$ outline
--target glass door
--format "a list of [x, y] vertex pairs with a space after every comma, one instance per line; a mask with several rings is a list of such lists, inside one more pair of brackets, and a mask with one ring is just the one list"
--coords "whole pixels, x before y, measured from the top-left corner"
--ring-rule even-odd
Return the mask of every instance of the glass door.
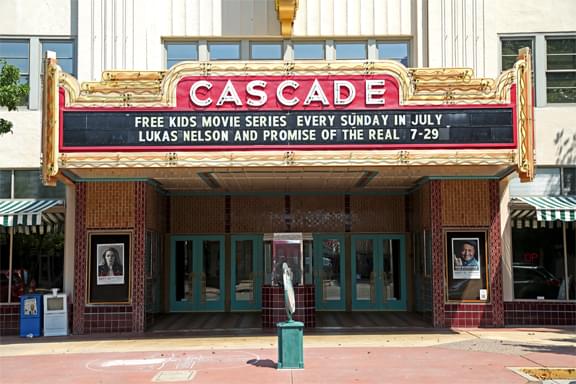
[[352, 237], [352, 308], [356, 310], [406, 310], [406, 290], [404, 236], [400, 235], [360, 235]]
[[262, 257], [262, 236], [232, 236], [231, 285], [231, 310], [261, 310], [261, 290], [263, 274]]
[[170, 299], [170, 311], [218, 311], [224, 309], [224, 297], [223, 293], [224, 283], [224, 240], [222, 236], [173, 236], [171, 240], [171, 260]]
[[345, 270], [344, 239], [342, 236], [330, 235], [322, 235], [320, 236], [314, 236], [314, 273], [316, 304], [316, 308], [320, 310], [345, 310]]

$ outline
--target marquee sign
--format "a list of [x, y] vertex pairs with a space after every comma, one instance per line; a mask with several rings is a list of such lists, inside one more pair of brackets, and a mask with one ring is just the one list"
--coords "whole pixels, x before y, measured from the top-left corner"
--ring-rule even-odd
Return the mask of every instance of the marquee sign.
[[526, 51], [513, 69], [505, 72], [496, 80], [474, 78], [472, 70], [464, 68], [408, 69], [395, 62], [304, 62], [294, 63], [194, 62], [179, 64], [167, 72], [142, 72], [120, 71], [104, 72], [102, 81], [80, 84], [71, 76], [61, 72], [54, 59], [46, 59], [43, 114], [43, 177], [46, 183], [53, 183], [60, 167], [139, 167], [194, 164], [198, 166], [264, 166], [278, 164], [298, 150], [301, 158], [314, 159], [308, 164], [329, 165], [339, 157], [339, 164], [394, 164], [399, 160], [405, 165], [477, 164], [481, 165], [516, 166], [522, 178], [529, 180], [533, 177], [533, 130], [529, 59]]
[[369, 75], [332, 76], [316, 75], [312, 76], [213, 76], [189, 76], [180, 80], [176, 89], [176, 106], [171, 108], [117, 108], [109, 109], [63, 108], [60, 150], [64, 152], [91, 151], [180, 151], [282, 149], [321, 149], [452, 148], [513, 148], [517, 146], [514, 133], [513, 105], [477, 105], [469, 106], [409, 107], [400, 105], [398, 80], [389, 75]]

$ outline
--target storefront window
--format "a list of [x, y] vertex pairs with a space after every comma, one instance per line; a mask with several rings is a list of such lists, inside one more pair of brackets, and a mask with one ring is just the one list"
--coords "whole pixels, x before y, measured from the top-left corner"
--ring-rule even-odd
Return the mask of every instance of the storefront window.
[[[17, 233], [13, 235], [12, 274], [9, 269], [10, 263], [10, 236], [3, 232], [0, 236], [0, 302], [18, 302], [20, 295], [29, 292], [47, 292], [52, 288], [58, 288], [62, 291], [63, 283], [63, 261], [64, 235], [60, 233], [32, 234], [23, 234]], [[8, 293], [10, 276], [12, 279], [11, 294]]]
[[[570, 224], [563, 224], [559, 222], [546, 222], [544, 227], [538, 226], [512, 230], [513, 254], [513, 273], [514, 299], [553, 300], [566, 300], [566, 285], [568, 288], [568, 298], [574, 299], [575, 258], [574, 247], [575, 236], [576, 232]], [[564, 228], [566, 228], [566, 256], [564, 250]]]

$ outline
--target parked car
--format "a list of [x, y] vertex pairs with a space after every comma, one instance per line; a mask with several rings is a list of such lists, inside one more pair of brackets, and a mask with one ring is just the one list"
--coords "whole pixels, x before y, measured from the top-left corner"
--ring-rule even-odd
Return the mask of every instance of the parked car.
[[556, 276], [542, 266], [526, 264], [513, 264], [514, 294], [515, 299], [536, 299], [540, 297], [547, 299], [558, 299], [558, 295], [561, 282]]

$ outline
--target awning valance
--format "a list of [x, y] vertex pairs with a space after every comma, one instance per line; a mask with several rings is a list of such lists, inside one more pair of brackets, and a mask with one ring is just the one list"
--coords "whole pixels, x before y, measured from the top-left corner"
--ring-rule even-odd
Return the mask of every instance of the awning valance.
[[557, 220], [569, 222], [570, 221], [576, 221], [576, 196], [546, 196], [544, 197], [518, 197], [518, 199], [532, 206], [536, 209], [536, 217], [538, 221], [553, 221]]
[[45, 211], [55, 206], [64, 204], [62, 200], [46, 199], [9, 199], [0, 201], [0, 226], [8, 227], [27, 226], [33, 226], [47, 224], [54, 224], [63, 222], [63, 214], [59, 214], [45, 213]]

